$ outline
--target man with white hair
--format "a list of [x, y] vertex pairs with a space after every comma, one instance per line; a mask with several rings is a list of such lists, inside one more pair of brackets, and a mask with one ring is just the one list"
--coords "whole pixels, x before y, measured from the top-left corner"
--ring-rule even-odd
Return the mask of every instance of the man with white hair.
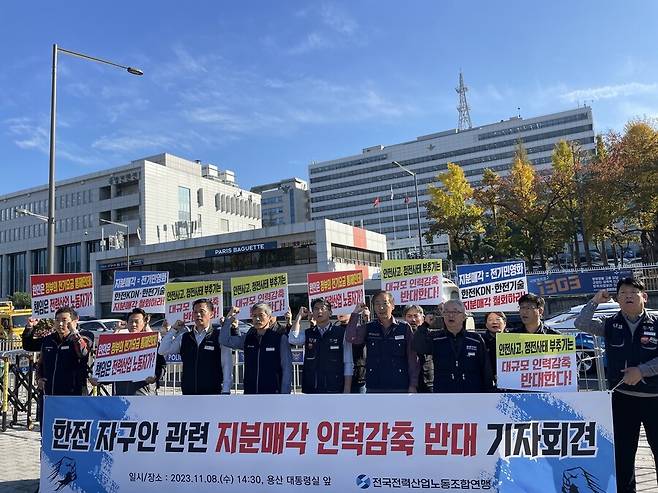
[[442, 311], [445, 329], [433, 332], [425, 332], [417, 331], [414, 337], [414, 344], [416, 352], [420, 354], [432, 354], [434, 366], [434, 379], [433, 392], [438, 393], [476, 393], [493, 391], [493, 377], [489, 360], [489, 356], [484, 341], [480, 335], [474, 332], [467, 332], [465, 328], [466, 314], [464, 304], [458, 300], [449, 300], [444, 303]]
[[220, 343], [224, 346], [231, 348], [244, 350], [244, 394], [287, 394], [291, 393], [292, 371], [292, 355], [287, 335], [283, 333], [272, 329], [272, 308], [266, 303], [255, 303], [250, 310], [252, 325], [246, 334], [231, 335], [231, 325], [240, 311], [238, 307], [233, 306], [227, 315], [220, 334]]

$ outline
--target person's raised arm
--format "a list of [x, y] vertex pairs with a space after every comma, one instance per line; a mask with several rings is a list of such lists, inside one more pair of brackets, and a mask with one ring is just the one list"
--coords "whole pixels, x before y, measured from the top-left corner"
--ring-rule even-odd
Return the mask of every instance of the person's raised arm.
[[240, 312], [240, 308], [233, 306], [229, 311], [220, 332], [220, 344], [223, 346], [234, 349], [244, 349], [244, 345], [246, 337], [246, 334], [231, 335], [231, 326], [237, 315]]

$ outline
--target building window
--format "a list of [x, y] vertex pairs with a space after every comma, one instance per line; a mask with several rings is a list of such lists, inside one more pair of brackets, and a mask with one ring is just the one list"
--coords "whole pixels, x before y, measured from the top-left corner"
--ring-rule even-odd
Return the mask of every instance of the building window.
[[31, 251], [31, 266], [32, 274], [43, 274], [47, 273], [47, 249], [39, 249]]
[[178, 187], [178, 220], [187, 222], [191, 221], [191, 193], [189, 188], [182, 187]]
[[200, 187], [197, 191], [197, 201], [198, 207], [202, 207], [204, 204], [204, 190], [201, 188]]
[[70, 245], [66, 245], [59, 247], [60, 254], [59, 257], [59, 271], [63, 273], [71, 273], [80, 272], [81, 268], [81, 259], [80, 244], [76, 243]]
[[19, 291], [27, 291], [26, 280], [26, 256], [25, 252], [9, 255], [9, 286], [8, 294], [12, 294]]

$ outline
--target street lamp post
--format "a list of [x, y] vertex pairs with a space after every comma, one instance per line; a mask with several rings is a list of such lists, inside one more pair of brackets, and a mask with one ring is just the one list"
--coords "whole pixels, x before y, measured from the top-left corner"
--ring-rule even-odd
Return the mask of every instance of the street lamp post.
[[421, 228], [421, 224], [419, 203], [419, 199], [416, 173], [403, 166], [397, 161], [393, 161], [391, 162], [413, 177], [414, 183], [415, 194], [416, 208], [417, 226], [418, 232], [419, 250], [419, 254], [420, 258], [423, 258], [423, 250]]
[[48, 225], [47, 230], [47, 235], [48, 273], [52, 274], [55, 273], [55, 163], [56, 107], [57, 71], [58, 53], [61, 52], [65, 54], [113, 66], [119, 68], [124, 69], [132, 75], [143, 75], [143, 72], [137, 68], [125, 66], [106, 60], [61, 48], [54, 44], [52, 58], [52, 75], [51, 98], [50, 139], [49, 170], [49, 200], [47, 221]]
[[125, 228], [126, 230], [126, 245], [127, 271], [131, 270], [130, 269], [130, 264], [129, 245], [130, 247], [129, 238], [129, 225], [127, 224], [116, 222], [109, 220], [104, 219], [100, 219], [100, 223], [105, 223]]

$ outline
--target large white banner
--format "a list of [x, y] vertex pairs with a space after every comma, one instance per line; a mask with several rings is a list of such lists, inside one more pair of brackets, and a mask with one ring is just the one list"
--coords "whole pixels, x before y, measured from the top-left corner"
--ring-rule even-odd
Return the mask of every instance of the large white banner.
[[[367, 488], [379, 491], [444, 490], [485, 490], [517, 493], [577, 491], [613, 491], [615, 482], [610, 393], [602, 392], [556, 394], [449, 394], [236, 396], [98, 397], [46, 397], [41, 468], [41, 492], [67, 491], [158, 492], [356, 492]], [[589, 483], [601, 489], [582, 489]]]

